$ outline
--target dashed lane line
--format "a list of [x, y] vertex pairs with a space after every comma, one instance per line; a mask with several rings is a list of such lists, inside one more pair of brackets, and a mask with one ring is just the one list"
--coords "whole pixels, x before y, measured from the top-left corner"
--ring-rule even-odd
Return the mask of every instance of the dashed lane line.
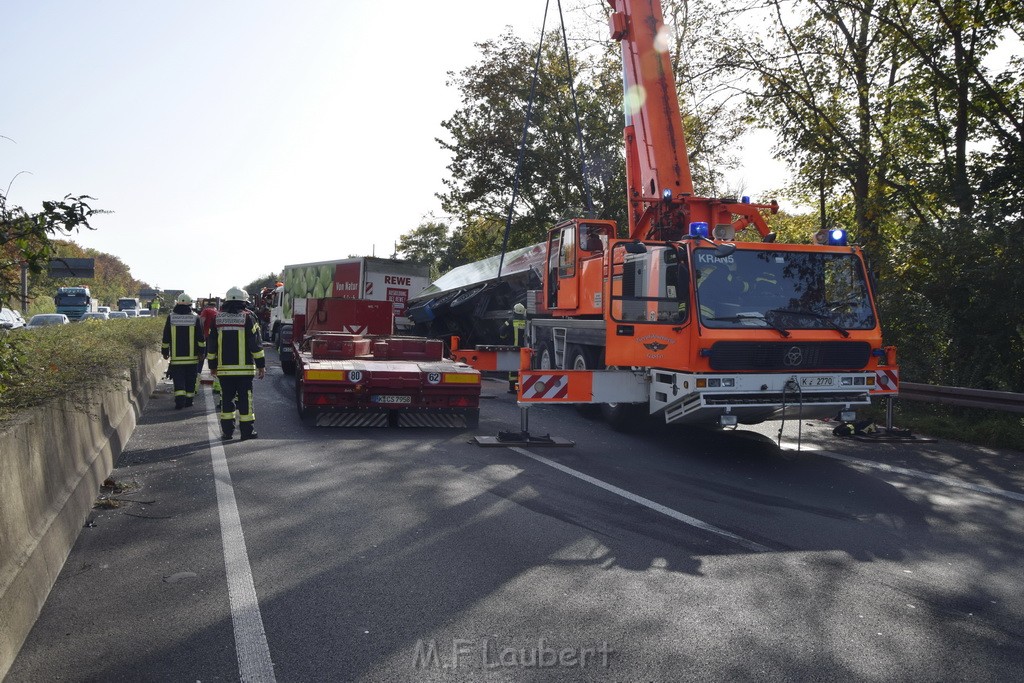
[[741, 547], [754, 552], [771, 552], [770, 548], [744, 538], [691, 516], [672, 509], [653, 501], [568, 467], [519, 447], [510, 447], [511, 450], [604, 490], [643, 506], [690, 526], [726, 539]]
[[210, 448], [215, 480], [230, 607], [240, 676], [240, 680], [248, 682], [272, 683], [276, 680], [254, 584], [239, 513], [224, 448], [220, 440], [220, 425], [211, 392], [204, 391]]

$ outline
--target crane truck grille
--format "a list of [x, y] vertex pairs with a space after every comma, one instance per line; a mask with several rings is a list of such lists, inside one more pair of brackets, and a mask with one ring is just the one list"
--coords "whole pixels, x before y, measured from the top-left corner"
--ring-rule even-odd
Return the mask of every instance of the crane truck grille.
[[722, 341], [711, 346], [709, 359], [711, 368], [718, 371], [779, 371], [858, 370], [867, 367], [872, 347], [866, 342], [744, 342]]

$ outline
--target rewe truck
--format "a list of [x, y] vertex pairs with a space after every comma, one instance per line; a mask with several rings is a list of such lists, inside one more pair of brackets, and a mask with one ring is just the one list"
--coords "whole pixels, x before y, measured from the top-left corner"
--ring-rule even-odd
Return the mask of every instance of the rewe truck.
[[59, 287], [54, 297], [56, 312], [67, 315], [70, 320], [75, 321], [81, 320], [85, 312], [95, 312], [98, 305], [87, 286]]
[[408, 301], [429, 284], [429, 266], [411, 261], [366, 257], [303, 264], [285, 265], [283, 272], [283, 285], [276, 287], [270, 313], [269, 330], [271, 338], [276, 341], [281, 324], [293, 323], [293, 317], [297, 312], [295, 302], [306, 299], [337, 298], [389, 302], [398, 328], [409, 326], [405, 316]]
[[[611, 0], [611, 37], [621, 43], [625, 93], [647, 93], [627, 114], [624, 131], [627, 178], [628, 238], [622, 239], [615, 221], [571, 218], [551, 228], [534, 264], [541, 286], [518, 291], [526, 309], [525, 344], [532, 352], [532, 367], [522, 367], [518, 348], [484, 345], [457, 350], [454, 357], [484, 370], [519, 370], [518, 402], [600, 404], [605, 417], [618, 427], [636, 426], [646, 414], [674, 423], [732, 426], [790, 417], [838, 417], [848, 421], [877, 394], [897, 392], [898, 373], [894, 348], [884, 346], [871, 278], [862, 252], [841, 229], [818, 231], [804, 243], [779, 244], [763, 213], [777, 213], [777, 203], [757, 204], [744, 197], [701, 197], [694, 192], [669, 53], [657, 48], [664, 24], [659, 1]], [[509, 286], [488, 272], [484, 278], [417, 304], [434, 315], [430, 325], [454, 330], [467, 325], [466, 320], [438, 324], [437, 315], [479, 320], [491, 289]]]

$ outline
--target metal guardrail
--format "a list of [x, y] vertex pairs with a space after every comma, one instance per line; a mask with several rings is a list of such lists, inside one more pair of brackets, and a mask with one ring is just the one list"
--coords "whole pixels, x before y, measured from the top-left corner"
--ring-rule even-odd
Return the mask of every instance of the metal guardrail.
[[1024, 413], [1024, 394], [1009, 392], [920, 384], [900, 381], [898, 398], [916, 401], [935, 403], [1019, 413]]

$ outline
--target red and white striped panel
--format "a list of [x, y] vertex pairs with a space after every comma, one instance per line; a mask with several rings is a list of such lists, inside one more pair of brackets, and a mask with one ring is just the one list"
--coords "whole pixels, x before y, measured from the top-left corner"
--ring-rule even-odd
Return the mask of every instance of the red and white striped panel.
[[549, 373], [522, 371], [520, 375], [520, 400], [551, 400], [564, 399], [568, 397], [569, 383], [564, 373], [553, 374]]
[[876, 394], [897, 394], [899, 390], [899, 373], [898, 368], [876, 368], [876, 379], [875, 388], [869, 393]]

